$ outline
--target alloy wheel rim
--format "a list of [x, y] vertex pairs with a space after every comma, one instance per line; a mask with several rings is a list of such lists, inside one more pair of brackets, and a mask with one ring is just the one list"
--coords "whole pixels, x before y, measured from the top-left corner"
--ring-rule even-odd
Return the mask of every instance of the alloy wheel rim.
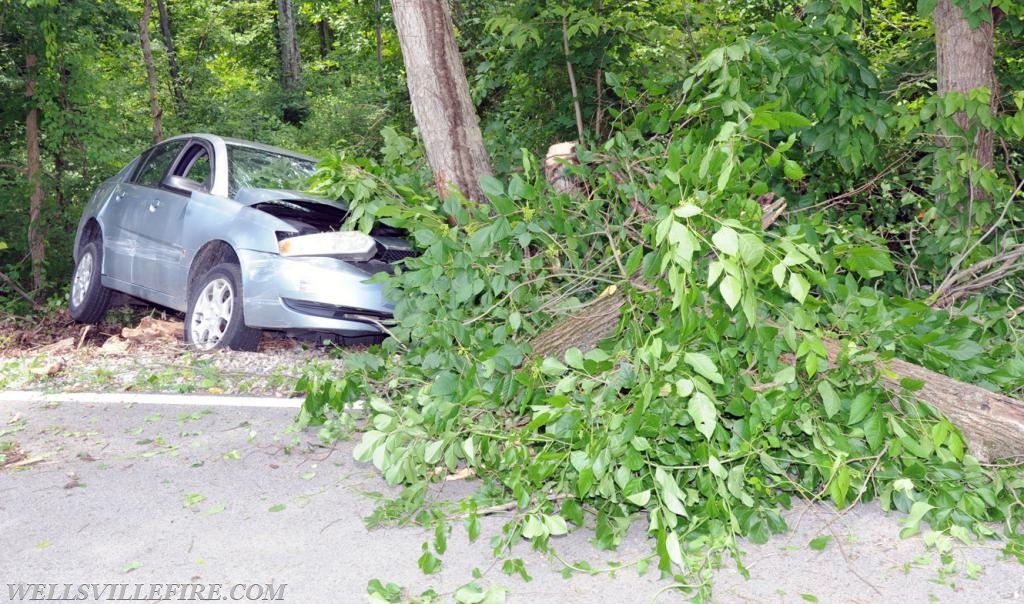
[[74, 274], [71, 297], [73, 307], [79, 307], [83, 302], [88, 291], [92, 276], [95, 264], [93, 254], [88, 251], [80, 260]]
[[208, 283], [200, 293], [194, 307], [190, 326], [191, 340], [196, 347], [203, 350], [211, 349], [221, 342], [230, 324], [233, 314], [234, 293], [231, 285], [226, 279], [218, 278]]

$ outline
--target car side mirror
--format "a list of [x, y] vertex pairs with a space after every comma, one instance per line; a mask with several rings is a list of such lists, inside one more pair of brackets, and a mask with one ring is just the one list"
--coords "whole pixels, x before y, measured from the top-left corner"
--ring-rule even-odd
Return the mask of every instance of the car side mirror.
[[182, 192], [197, 192], [204, 193], [208, 192], [207, 187], [203, 184], [194, 180], [185, 177], [174, 175], [168, 175], [163, 181], [164, 185], [174, 190]]

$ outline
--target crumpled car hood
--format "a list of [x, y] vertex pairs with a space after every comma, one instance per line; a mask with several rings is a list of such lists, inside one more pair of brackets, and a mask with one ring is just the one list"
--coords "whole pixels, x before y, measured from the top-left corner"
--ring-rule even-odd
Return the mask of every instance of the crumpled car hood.
[[264, 202], [273, 201], [296, 200], [322, 204], [346, 211], [348, 207], [341, 203], [323, 198], [304, 192], [291, 190], [256, 188], [242, 188], [233, 196], [236, 202], [249, 206]]

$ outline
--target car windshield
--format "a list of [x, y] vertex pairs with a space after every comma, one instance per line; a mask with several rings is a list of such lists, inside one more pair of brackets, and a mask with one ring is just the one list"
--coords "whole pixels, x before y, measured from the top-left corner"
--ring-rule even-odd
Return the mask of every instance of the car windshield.
[[315, 169], [315, 163], [305, 159], [250, 147], [235, 145], [228, 145], [229, 177], [229, 195], [233, 197], [242, 188], [300, 189], [303, 182], [311, 176]]

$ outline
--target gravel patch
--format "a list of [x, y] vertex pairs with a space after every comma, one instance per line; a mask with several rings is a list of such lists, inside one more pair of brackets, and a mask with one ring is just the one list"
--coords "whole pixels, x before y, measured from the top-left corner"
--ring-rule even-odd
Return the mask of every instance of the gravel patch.
[[266, 332], [258, 352], [220, 351], [204, 353], [187, 350], [181, 336], [181, 324], [174, 321], [153, 321], [148, 325], [124, 329], [121, 335], [111, 336], [100, 345], [92, 344], [87, 337], [69, 337], [37, 348], [0, 351], [0, 388], [49, 392], [147, 392], [282, 396], [301, 396], [295, 390], [296, 381], [307, 372], [339, 373], [342, 369], [341, 349], [327, 346], [316, 346], [271, 332]]

